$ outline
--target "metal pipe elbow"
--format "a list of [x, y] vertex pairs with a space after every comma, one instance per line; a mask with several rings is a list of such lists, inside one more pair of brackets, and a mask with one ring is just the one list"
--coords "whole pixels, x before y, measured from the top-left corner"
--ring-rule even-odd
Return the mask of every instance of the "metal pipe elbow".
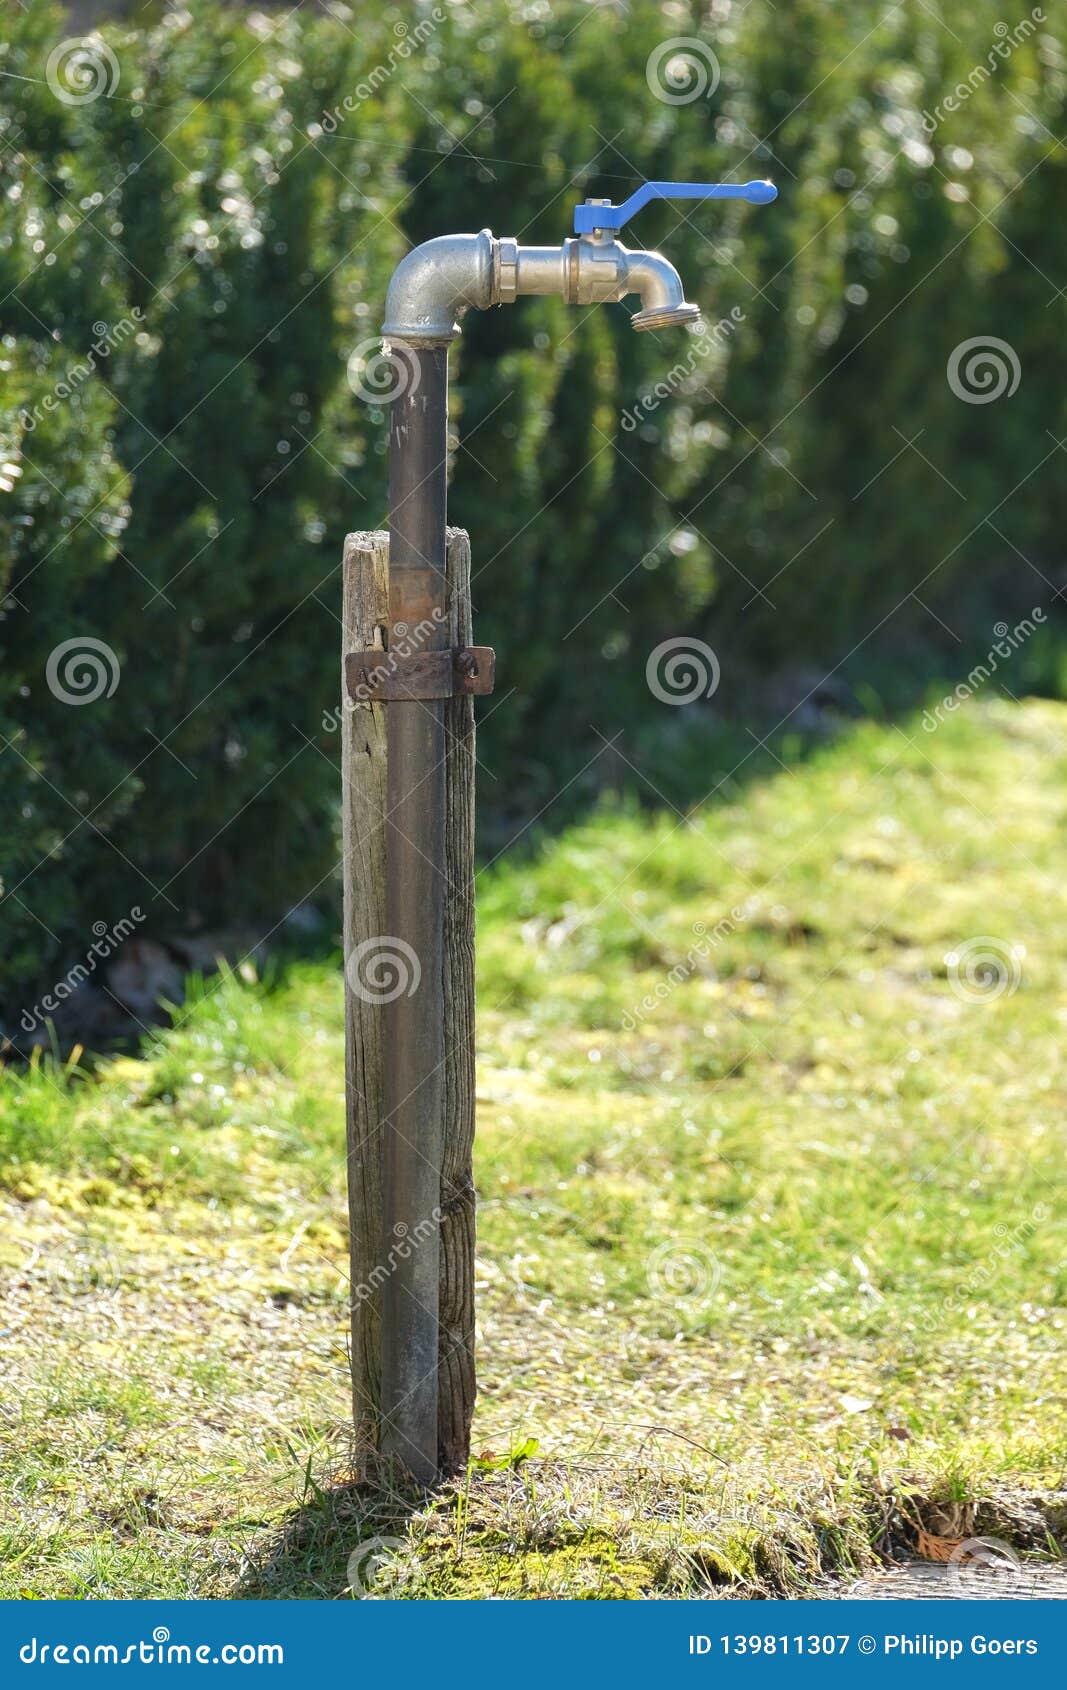
[[638, 293], [641, 298], [641, 309], [631, 317], [632, 326], [638, 331], [696, 322], [700, 317], [700, 308], [686, 301], [680, 277], [672, 264], [659, 253], [623, 249], [625, 272], [621, 286], [620, 297], [628, 293]]
[[397, 264], [387, 289], [385, 319], [382, 331], [384, 339], [421, 343], [449, 343], [461, 333], [456, 318], [472, 305], [483, 310], [493, 303], [495, 241], [487, 229], [477, 234], [461, 234], [434, 238], [413, 249]]

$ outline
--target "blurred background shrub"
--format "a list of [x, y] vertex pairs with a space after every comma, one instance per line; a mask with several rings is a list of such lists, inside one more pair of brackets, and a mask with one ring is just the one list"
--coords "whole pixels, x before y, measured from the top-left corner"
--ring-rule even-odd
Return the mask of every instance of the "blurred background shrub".
[[[782, 194], [774, 208], [650, 206], [629, 233], [630, 245], [667, 247], [712, 332], [635, 336], [622, 306], [577, 313], [550, 299], [469, 318], [453, 359], [453, 519], [472, 532], [479, 638], [497, 646], [502, 685], [480, 728], [489, 839], [553, 802], [560, 813], [639, 766], [655, 782], [670, 738], [696, 725], [697, 787], [716, 784], [700, 735], [712, 709], [665, 710], [645, 685], [646, 655], [664, 637], [689, 632], [712, 643], [724, 666], [715, 712], [757, 712], [761, 686], [839, 667], [868, 701], [883, 660], [921, 690], [923, 665], [949, 669], [990, 604], [1052, 607], [1062, 576], [1064, 385], [1061, 379], [1067, 166], [1063, 26], [1034, 15], [1005, 54], [1001, 0], [954, 8], [949, 28], [929, 10], [860, 0], [604, 6], [488, 0], [396, 7], [366, 0], [286, 11], [219, 6], [13, 9], [0, 48], [0, 734], [1, 1002], [9, 1005], [83, 947], [91, 925], [143, 904], [160, 932], [272, 924], [295, 902], [336, 900], [339, 554], [345, 530], [384, 525], [386, 413], [354, 396], [345, 363], [377, 331], [388, 273], [409, 242], [479, 226], [549, 244], [563, 238], [578, 197], [624, 197], [641, 178], [775, 177]], [[1022, 376], [1010, 397], [989, 405], [960, 401], [945, 376], [954, 348], [979, 335], [1009, 342]], [[117, 70], [108, 92], [79, 104], [58, 99], [45, 71], [59, 43], [97, 27]], [[66, 704], [47, 683], [49, 657], [67, 640], [102, 642], [118, 683], [88, 708]], [[721, 73], [710, 92], [677, 104], [656, 94], [650, 56], [679, 36], [705, 41]]]

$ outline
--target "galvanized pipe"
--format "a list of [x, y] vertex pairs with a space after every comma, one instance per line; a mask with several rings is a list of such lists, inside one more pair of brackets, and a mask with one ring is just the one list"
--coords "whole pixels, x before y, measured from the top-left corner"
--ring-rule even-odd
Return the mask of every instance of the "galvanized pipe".
[[[382, 1288], [381, 1449], [398, 1458], [417, 1480], [431, 1484], [438, 1475], [438, 1302], [440, 1247], [438, 1226], [444, 1102], [443, 977], [445, 761], [444, 702], [392, 701], [387, 712], [386, 914], [389, 934], [407, 959], [409, 974], [404, 988], [385, 1005], [385, 1123], [382, 1172], [385, 1219], [383, 1258], [388, 1270]], [[389, 648], [414, 643], [423, 651], [446, 648], [450, 643], [445, 601], [447, 414], [447, 345], [437, 344], [405, 348], [405, 389], [392, 402], [390, 416]]]
[[[427, 1484], [438, 1474], [439, 1231], [444, 1105], [443, 933], [447, 894], [444, 871], [445, 759], [443, 700], [393, 700], [387, 714], [386, 906], [389, 935], [405, 954], [415, 977], [385, 1005], [386, 1118], [383, 1141], [384, 1222], [382, 1308], [381, 1448]], [[445, 596], [447, 405], [447, 350], [465, 310], [510, 303], [521, 295], [556, 295], [577, 306], [641, 295], [641, 308], [631, 319], [638, 330], [694, 322], [699, 308], [687, 302], [676, 269], [658, 253], [626, 250], [593, 211], [586, 232], [551, 247], [521, 246], [514, 238], [495, 238], [488, 232], [437, 237], [412, 250], [398, 265], [389, 284], [383, 335], [396, 354], [398, 391], [390, 409], [389, 647], [416, 637], [420, 651], [445, 649], [450, 641]]]
[[416, 345], [456, 339], [460, 331], [456, 320], [470, 307], [482, 309], [513, 302], [518, 296], [553, 295], [577, 305], [617, 301], [635, 292], [641, 296], [642, 308], [631, 317], [635, 329], [690, 323], [699, 319], [699, 308], [687, 302], [676, 268], [659, 253], [630, 250], [604, 234], [567, 238], [557, 247], [522, 246], [511, 237], [494, 238], [487, 229], [477, 233], [437, 237], [412, 250], [395, 269], [388, 288], [383, 335], [387, 341]]
[[[382, 1351], [380, 1448], [425, 1484], [438, 1476], [439, 1216], [444, 1110], [443, 983], [445, 758], [443, 701], [392, 701], [387, 711], [386, 907], [388, 931], [416, 977], [415, 989], [401, 991], [385, 1005], [385, 1119], [383, 1132]], [[395, 348], [397, 391], [390, 408], [389, 648], [416, 640], [420, 651], [446, 648], [450, 638], [445, 599], [447, 415], [447, 350], [465, 310], [509, 302], [519, 295], [557, 295], [577, 305], [642, 293], [635, 327], [694, 319], [698, 310], [686, 302], [674, 267], [657, 254], [632, 253], [611, 239], [567, 239], [558, 247], [526, 247], [486, 232], [428, 240], [400, 262], [389, 286], [383, 335]]]

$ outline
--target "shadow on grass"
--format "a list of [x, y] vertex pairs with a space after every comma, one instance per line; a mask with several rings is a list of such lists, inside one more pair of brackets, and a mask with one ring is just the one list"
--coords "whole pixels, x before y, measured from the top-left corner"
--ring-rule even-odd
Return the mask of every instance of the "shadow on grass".
[[[739, 666], [711, 698], [700, 697], [682, 708], [630, 712], [631, 730], [616, 734], [617, 718], [599, 727], [578, 723], [571, 734], [543, 736], [558, 752], [543, 765], [510, 766], [507, 779], [478, 782], [477, 847], [481, 868], [505, 853], [514, 860], [533, 859], [560, 833], [602, 803], [687, 815], [703, 807], [736, 800], [751, 783], [791, 771], [869, 721], [906, 725], [922, 708], [962, 687], [967, 697], [984, 690], [1009, 696], [1067, 697], [1067, 619], [1059, 612], [1012, 643], [1010, 662], [1001, 664], [991, 649], [998, 628], [1023, 627], [1033, 596], [1025, 580], [978, 595], [956, 619], [963, 632], [939, 639], [914, 632], [903, 644], [898, 636], [857, 647], [827, 672], [802, 666], [767, 674]], [[105, 1027], [70, 1006], [47, 1027], [50, 1056], [61, 1067], [76, 1046], [79, 1066], [90, 1070], [100, 1057], [149, 1053], [159, 1036], [187, 1019], [199, 997], [212, 992], [217, 974], [187, 975], [178, 1007], [157, 1004], [152, 1027], [128, 1013], [108, 989], [94, 1000], [107, 1016]], [[260, 962], [260, 986], [267, 992], [283, 988], [293, 967], [305, 963], [341, 966], [336, 906], [313, 911], [306, 926], [286, 929], [272, 917], [269, 953]], [[0, 1027], [0, 1062], [25, 1063], [33, 1054], [16, 1029]], [[223, 962], [231, 967], [247, 964], [252, 953], [224, 953]], [[480, 743], [492, 762], [494, 740], [491, 727]]]
[[418, 1491], [340, 1473], [324, 1488], [309, 1480], [304, 1501], [261, 1546], [227, 1596], [242, 1599], [421, 1598], [447, 1596], [526, 1598], [803, 1598], [880, 1594], [855, 1582], [932, 1553], [922, 1540], [940, 1547], [926, 1578], [943, 1581], [926, 1595], [1020, 1595], [1012, 1580], [1005, 1589], [955, 1589], [944, 1557], [966, 1540], [999, 1546], [1017, 1573], [1041, 1572], [1047, 1586], [1034, 1594], [1062, 1595], [1067, 1586], [1063, 1555], [1064, 1493], [1001, 1493], [948, 1503], [937, 1484], [924, 1496], [908, 1481], [902, 1494], [873, 1475], [867, 1483], [827, 1487], [825, 1478], [782, 1492], [728, 1496], [718, 1478], [681, 1469], [651, 1467], [639, 1460], [536, 1464], [535, 1475], [503, 1470], [481, 1475], [479, 1484]]
[[304, 1500], [253, 1553], [229, 1596], [240, 1599], [303, 1600], [347, 1600], [374, 1594], [402, 1595], [420, 1576], [408, 1544], [407, 1527], [411, 1517], [432, 1505], [433, 1494], [397, 1483], [386, 1470], [360, 1477], [354, 1470], [340, 1470], [325, 1486], [306, 1474]]
[[[1035, 598], [1026, 579], [999, 581], [956, 607], [951, 630], [938, 617], [921, 626], [890, 627], [823, 666], [810, 661], [763, 670], [748, 657], [726, 657], [708, 696], [701, 696], [701, 641], [688, 641], [696, 660], [678, 670], [654, 711], [646, 703], [613, 704], [597, 722], [570, 722], [568, 732], [545, 730], [541, 743], [555, 748], [544, 764], [510, 765], [507, 779], [479, 781], [478, 852], [483, 861], [504, 851], [533, 856], [553, 837], [606, 798], [679, 813], [736, 799], [749, 784], [795, 768], [867, 721], [905, 726], [962, 684], [966, 694], [1067, 698], [1067, 619], [1054, 598], [1042, 623], [1028, 622]], [[479, 755], [492, 771], [496, 742], [492, 721], [480, 732]], [[998, 634], [1014, 627], [1021, 632], [995, 653]]]
[[104, 983], [87, 1004], [84, 995], [45, 1020], [31, 1039], [20, 1039], [18, 1028], [0, 1029], [0, 1063], [22, 1067], [34, 1061], [47, 1060], [61, 1070], [71, 1065], [84, 1075], [92, 1075], [101, 1064], [120, 1055], [152, 1057], [171, 1032], [180, 1031], [202, 1001], [212, 995], [226, 974], [245, 976], [250, 966], [261, 995], [269, 996], [285, 989], [294, 970], [305, 964], [335, 966], [340, 979], [343, 963], [337, 936], [324, 921], [319, 932], [297, 936], [283, 935], [262, 958], [239, 946], [220, 944], [214, 966], [191, 968], [183, 974], [179, 989], [159, 997], [151, 1011], [140, 1005], [140, 1015], [127, 1007]]

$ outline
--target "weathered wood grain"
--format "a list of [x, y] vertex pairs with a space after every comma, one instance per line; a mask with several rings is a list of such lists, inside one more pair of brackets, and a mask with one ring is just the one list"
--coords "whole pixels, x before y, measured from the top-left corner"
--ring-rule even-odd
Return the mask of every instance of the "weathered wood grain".
[[[440, 1206], [440, 1337], [438, 1394], [439, 1467], [443, 1473], [461, 1470], [467, 1461], [475, 1393], [474, 1344], [475, 1197], [472, 1167], [474, 1124], [474, 706], [471, 697], [459, 696], [446, 702], [445, 872], [448, 889], [443, 940], [445, 1086]], [[382, 1192], [382, 1122], [385, 1114], [383, 1006], [354, 990], [350, 966], [346, 970], [346, 1094], [351, 1286], [351, 1363], [357, 1448], [366, 1455], [378, 1450], [382, 1336], [380, 1288], [389, 1265]], [[387, 703], [349, 702], [343, 691], [342, 742], [345, 958], [386, 932], [385, 853]], [[371, 531], [347, 536], [343, 568], [343, 652], [385, 648], [388, 625], [388, 535]], [[470, 547], [465, 531], [449, 528], [447, 548], [449, 635], [452, 645], [471, 644]]]

